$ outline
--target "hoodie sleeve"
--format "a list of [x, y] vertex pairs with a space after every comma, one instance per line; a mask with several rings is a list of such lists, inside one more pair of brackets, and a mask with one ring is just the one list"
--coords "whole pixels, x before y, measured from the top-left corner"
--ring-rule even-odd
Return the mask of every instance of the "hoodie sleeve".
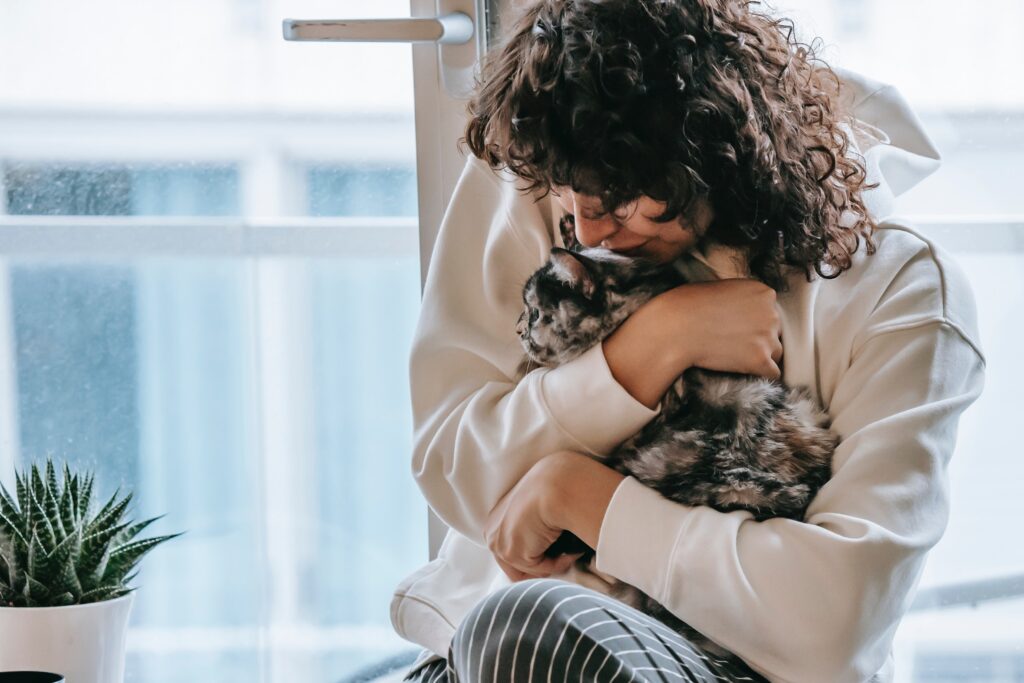
[[960, 414], [982, 393], [985, 365], [977, 339], [973, 294], [964, 274], [955, 263], [915, 257], [894, 279], [883, 298], [857, 330], [848, 367], [838, 379], [828, 407], [840, 440], [833, 460], [833, 476], [814, 499], [803, 522], [778, 518], [756, 523], [748, 511], [724, 513], [705, 507], [687, 507], [668, 500], [629, 477], [622, 481], [605, 511], [596, 554], [596, 568], [639, 588], [696, 629], [739, 656], [773, 681], [853, 683], [866, 680], [885, 664], [898, 623], [909, 606], [926, 554], [943, 534], [949, 514], [947, 464], [953, 453]]
[[414, 431], [412, 467], [414, 477], [432, 509], [447, 524], [478, 544], [484, 545], [483, 530], [489, 512], [534, 463], [554, 451], [574, 450], [602, 457], [646, 424], [658, 412], [637, 401], [612, 377], [600, 343], [572, 361], [553, 368], [537, 368], [515, 381], [516, 368], [524, 355], [514, 328], [522, 307], [521, 289], [530, 275], [547, 259], [552, 243], [549, 200], [531, 201], [514, 182], [495, 174], [486, 164], [470, 155], [443, 220], [431, 260], [410, 357], [410, 381]]

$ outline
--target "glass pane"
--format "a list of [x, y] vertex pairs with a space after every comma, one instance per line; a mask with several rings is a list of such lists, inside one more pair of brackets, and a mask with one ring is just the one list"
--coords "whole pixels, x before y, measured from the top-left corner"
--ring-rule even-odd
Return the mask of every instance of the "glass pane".
[[[962, 231], [982, 230], [976, 220], [1007, 220], [1017, 225], [1007, 229], [1006, 244], [1019, 243], [1024, 197], [1016, 188], [1017, 169], [1024, 154], [1024, 80], [1005, 77], [1024, 68], [1024, 54], [1015, 35], [1024, 18], [1024, 3], [996, 2], [966, 13], [964, 4], [948, 2], [856, 0], [782, 0], [775, 13], [794, 19], [801, 39], [808, 42], [819, 36], [824, 60], [894, 85], [909, 101], [944, 158], [939, 170], [897, 200], [898, 213], [926, 221], [962, 220]], [[950, 465], [952, 507], [948, 530], [930, 556], [920, 588], [959, 586], [959, 599], [968, 600], [964, 582], [1019, 576], [1018, 592], [1024, 590], [1024, 545], [1006, 541], [1006, 531], [997, 520], [1016, 520], [1024, 511], [1017, 485], [1024, 475], [1013, 428], [1024, 405], [1018, 389], [1024, 379], [1024, 363], [1019, 355], [1020, 311], [1024, 309], [1024, 253], [972, 250], [954, 253], [972, 281], [978, 306], [981, 342], [987, 357], [986, 387], [979, 401], [965, 413], [960, 423], [957, 449]], [[969, 682], [1024, 681], [1024, 598], [1010, 598], [911, 613], [902, 623], [896, 641], [897, 681]]]
[[1, 187], [5, 187], [7, 212], [13, 215], [87, 215], [91, 216], [136, 215], [194, 216], [203, 215], [238, 215], [240, 207], [237, 169], [229, 167], [193, 166], [134, 166], [122, 164], [84, 165], [49, 163], [16, 163], [5, 164]]
[[[97, 473], [98, 499], [105, 500], [118, 486], [135, 491], [133, 509], [138, 520], [168, 513], [154, 527], [158, 533], [187, 530], [183, 536], [154, 550], [143, 561], [131, 620], [147, 643], [150, 634], [165, 633], [164, 652], [129, 654], [129, 670], [139, 680], [180, 680], [165, 677], [175, 654], [166, 651], [176, 627], [204, 628], [226, 633], [239, 627], [258, 627], [266, 588], [261, 566], [258, 444], [253, 434], [252, 325], [247, 310], [248, 270], [242, 262], [218, 260], [78, 262], [11, 258], [2, 264], [9, 275], [20, 425], [18, 436], [23, 463], [41, 460], [43, 453]], [[236, 671], [258, 675], [257, 639], [252, 635], [246, 662], [231, 660]]]
[[417, 201], [415, 169], [411, 167], [373, 167], [364, 165], [347, 167], [315, 167], [310, 169], [308, 177], [309, 193], [309, 214], [316, 216], [415, 216], [417, 212]]
[[[921, 583], [922, 590], [1014, 576], [1022, 577], [1018, 590], [1024, 592], [1024, 546], [1006, 542], [1005, 529], [994, 520], [1012, 520], [1024, 517], [1024, 501], [1018, 491], [1024, 471], [1013, 426], [1024, 408], [1024, 398], [1019, 389], [1024, 373], [1024, 361], [1019, 354], [1020, 310], [1024, 309], [1024, 252], [999, 253], [962, 250], [954, 255], [968, 273], [976, 296], [981, 339], [987, 360], [986, 385], [982, 396], [961, 418], [956, 451], [950, 463], [952, 510], [946, 534], [931, 552]], [[957, 681], [1015, 681], [1024, 679], [1022, 636], [1024, 632], [1024, 597], [969, 603], [967, 588], [957, 598], [967, 604], [909, 614], [897, 635], [896, 653], [904, 668], [900, 680], [936, 682]]]
[[[180, 681], [202, 679], [217, 671], [216, 681], [256, 679], [266, 656], [279, 656], [303, 680], [329, 680], [405, 646], [388, 626], [387, 609], [395, 583], [427, 557], [426, 510], [408, 472], [411, 428], [405, 361], [420, 297], [415, 253], [346, 259], [144, 259], [86, 262], [15, 258], [0, 263], [9, 273], [22, 462], [39, 461], [45, 453], [80, 467], [99, 469], [102, 500], [118, 486], [134, 490], [137, 519], [168, 513], [155, 533], [188, 530], [185, 535], [157, 549], [144, 559], [132, 620], [129, 680]], [[288, 330], [287, 357], [265, 375], [252, 372], [264, 361], [252, 302], [255, 290], [269, 282], [287, 285], [278, 307], [305, 324]], [[292, 627], [318, 645], [282, 641], [279, 655], [261, 654], [261, 630], [275, 626], [277, 609], [291, 613]], [[287, 400], [312, 410], [307, 414], [267, 415], [275, 400], [261, 402], [260, 392], [286, 388], [273, 385], [277, 369], [299, 379], [286, 387], [302, 393]], [[277, 456], [260, 421], [268, 418], [310, 450], [292, 454], [288, 463], [265, 463]], [[269, 550], [287, 548], [289, 555], [266, 557]], [[268, 476], [283, 464], [287, 473], [282, 479]]]
[[[5, 2], [0, 18], [0, 226], [46, 230], [71, 244], [87, 244], [90, 233], [109, 244], [111, 226], [136, 228], [146, 237], [82, 254], [27, 253], [0, 239], [0, 360], [10, 372], [0, 374], [0, 477], [9, 487], [13, 470], [51, 455], [97, 471], [98, 492], [108, 497], [119, 486], [136, 491], [131, 508], [136, 520], [164, 514], [143, 536], [187, 531], [142, 559], [129, 635], [126, 680], [134, 683], [335, 680], [411, 646], [392, 633], [388, 611], [394, 585], [428, 559], [426, 507], [410, 475], [411, 428], [406, 361], [419, 304], [416, 174], [411, 53], [408, 45], [289, 43], [281, 38], [282, 18], [408, 17], [408, 0], [295, 0], [287, 5], [237, 0], [160, 4], [118, 0]], [[272, 257], [251, 246], [269, 243], [255, 226], [269, 223], [292, 230]], [[324, 217], [371, 217], [363, 229]], [[160, 256], [141, 246], [163, 229]], [[308, 247], [326, 225], [330, 234], [323, 250]], [[338, 237], [353, 235], [350, 249]]]
[[822, 55], [828, 63], [853, 69], [875, 79], [895, 85], [915, 109], [944, 159], [941, 167], [928, 179], [899, 198], [899, 211], [904, 214], [931, 216], [1024, 214], [1024, 196], [1016, 190], [1016, 169], [1024, 153], [1024, 79], [1006, 77], [1024, 67], [1024, 59], [1017, 33], [1024, 20], [1024, 3], [1007, 1], [986, 4], [975, 11], [965, 11], [962, 3], [915, 0], [888, 2], [876, 0], [778, 0], [776, 13], [794, 19], [801, 39], [809, 42], [816, 37], [822, 38]]

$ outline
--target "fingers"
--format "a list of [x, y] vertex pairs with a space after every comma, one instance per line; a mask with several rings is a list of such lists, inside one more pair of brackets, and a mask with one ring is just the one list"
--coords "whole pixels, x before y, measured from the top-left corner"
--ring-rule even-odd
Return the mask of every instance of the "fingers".
[[517, 582], [524, 579], [535, 578], [513, 567], [496, 556], [494, 557], [499, 566], [512, 582]]
[[554, 558], [544, 558], [534, 566], [530, 567], [529, 571], [542, 577], [546, 577], [555, 574], [564, 572], [572, 563], [571, 556], [564, 555]]
[[772, 359], [775, 372], [773, 376], [774, 379], [781, 379], [782, 375], [782, 360], [784, 356], [784, 350], [780, 339], [776, 338], [775, 347], [772, 354]]
[[783, 355], [783, 349], [779, 340], [776, 336], [772, 343], [764, 342], [758, 345], [754, 354], [754, 360], [752, 366], [747, 372], [774, 380], [780, 379], [782, 374], [780, 368]]
[[583, 554], [582, 551], [581, 553], [571, 554], [567, 554], [560, 557], [555, 574], [561, 574], [569, 570]]
[[555, 574], [561, 574], [569, 570], [572, 566], [584, 553], [580, 552], [573, 554], [564, 554], [554, 558], [546, 558], [537, 564], [531, 567], [529, 572], [514, 567], [495, 555], [495, 559], [501, 569], [513, 582], [533, 578], [546, 578]]

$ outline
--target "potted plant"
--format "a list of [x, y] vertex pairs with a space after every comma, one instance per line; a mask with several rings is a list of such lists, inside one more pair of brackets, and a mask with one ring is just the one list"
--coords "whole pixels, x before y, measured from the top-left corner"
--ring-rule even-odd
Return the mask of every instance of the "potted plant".
[[136, 576], [135, 565], [153, 547], [179, 534], [131, 540], [158, 517], [136, 523], [124, 518], [132, 493], [119, 500], [120, 487], [96, 514], [92, 514], [93, 475], [73, 476], [65, 463], [62, 484], [58, 484], [53, 464], [48, 458], [44, 475], [34, 463], [27, 477], [15, 473], [17, 501], [0, 484], [0, 670], [39, 670], [62, 674], [69, 683], [121, 683], [123, 679], [127, 623], [135, 589], [127, 584]]

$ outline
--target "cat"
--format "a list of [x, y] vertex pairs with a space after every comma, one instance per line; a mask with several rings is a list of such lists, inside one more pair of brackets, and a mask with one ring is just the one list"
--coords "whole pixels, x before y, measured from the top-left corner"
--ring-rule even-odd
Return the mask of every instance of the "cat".
[[[812, 498], [831, 475], [831, 458], [840, 438], [830, 429], [830, 418], [805, 388], [789, 388], [778, 380], [690, 367], [675, 382], [663, 397], [661, 411], [639, 432], [621, 444], [602, 462], [618, 471], [633, 477], [671, 500], [690, 506], [706, 505], [720, 511], [749, 510], [757, 521], [777, 516], [801, 520]], [[672, 264], [662, 265], [641, 257], [628, 257], [603, 248], [584, 248], [574, 243], [575, 251], [553, 247], [547, 262], [532, 274], [522, 289], [523, 308], [515, 327], [526, 355], [517, 372], [521, 375], [538, 366], [555, 366], [570, 361], [608, 336], [632, 313], [660, 293], [687, 282]], [[735, 656], [690, 627], [640, 590], [618, 581], [609, 594], [669, 625], [707, 652], [727, 659]], [[594, 552], [568, 531], [545, 554], [583, 553], [576, 566], [586, 572]]]

